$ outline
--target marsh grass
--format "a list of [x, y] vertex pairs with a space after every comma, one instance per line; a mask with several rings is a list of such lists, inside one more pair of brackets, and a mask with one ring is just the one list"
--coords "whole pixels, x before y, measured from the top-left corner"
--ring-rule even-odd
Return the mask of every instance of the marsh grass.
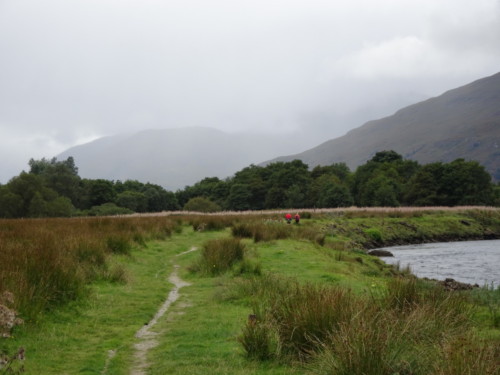
[[239, 220], [239, 218], [235, 216], [208, 215], [207, 215], [193, 215], [188, 217], [188, 221], [189, 223], [195, 231], [215, 231], [222, 230], [233, 225], [233, 224]]
[[[296, 280], [273, 276], [268, 274], [259, 278], [255, 278], [239, 283], [239, 291], [253, 296], [253, 314], [256, 320], [248, 323], [239, 339], [250, 358], [262, 357], [262, 352], [255, 341], [260, 340], [267, 357], [284, 358], [291, 358], [295, 360], [303, 360], [310, 357], [317, 349], [317, 343], [323, 340], [343, 322], [348, 320], [360, 306], [355, 303], [351, 292], [346, 289], [331, 287], [323, 287], [312, 284], [301, 285]], [[270, 347], [274, 348], [274, 352], [269, 352]]]
[[444, 360], [436, 364], [433, 374], [438, 375], [454, 375], [458, 374], [471, 375], [498, 375], [500, 372], [500, 345], [493, 345], [480, 338], [470, 333], [454, 337], [444, 342], [441, 350]]
[[480, 319], [485, 320], [492, 327], [499, 329], [500, 327], [500, 286], [495, 287], [494, 285], [487, 286], [487, 285], [481, 288], [473, 290], [472, 295], [473, 301], [483, 308], [481, 310], [478, 314]]
[[321, 246], [325, 246], [326, 237], [326, 233], [316, 227], [292, 224], [287, 224], [283, 221], [278, 220], [260, 219], [255, 220], [250, 220], [246, 222], [237, 222], [232, 225], [231, 230], [233, 237], [238, 238], [251, 238], [255, 243], [262, 242], [266, 242], [291, 238], [310, 241]]
[[124, 272], [107, 265], [109, 256], [113, 254], [129, 254], [133, 246], [138, 243], [144, 244], [148, 240], [168, 237], [178, 224], [169, 218], [91, 218], [55, 219], [0, 220], [0, 292], [8, 290], [15, 296], [15, 307], [27, 320], [34, 320], [41, 312], [80, 298], [86, 296], [88, 283], [100, 279], [124, 282], [126, 277]]
[[293, 232], [291, 225], [288, 225], [280, 221], [266, 220], [256, 220], [252, 221], [234, 223], [231, 230], [233, 236], [237, 238], [252, 238], [255, 243], [288, 238], [292, 236]]
[[[438, 211], [430, 215], [402, 211], [380, 210], [375, 215], [357, 210], [350, 220], [342, 213], [336, 212], [337, 227], [333, 228], [326, 213], [314, 213], [312, 222], [305, 220], [299, 225], [289, 225], [261, 214], [244, 218], [246, 229], [263, 226], [256, 242], [253, 234], [232, 239], [259, 251], [261, 258], [220, 257], [220, 264], [231, 264], [222, 273], [236, 289], [221, 296], [222, 304], [213, 299], [213, 279], [204, 274], [186, 274], [193, 286], [185, 289], [195, 303], [186, 310], [186, 315], [175, 315], [176, 325], [170, 325], [165, 343], [155, 352], [154, 361], [163, 361], [164, 367], [152, 368], [151, 373], [196, 373], [177, 369], [178, 365], [197, 363], [200, 373], [208, 373], [206, 363], [213, 363], [213, 373], [248, 373], [246, 366], [259, 373], [269, 366], [272, 374], [303, 373], [303, 364], [314, 374], [337, 374], [341, 367], [355, 371], [349, 364], [356, 363], [369, 375], [381, 368], [389, 375], [458, 374], [462, 367], [471, 374], [494, 373], [497, 355], [495, 342], [470, 335], [471, 304], [459, 294], [447, 294], [423, 284], [411, 285], [411, 280], [398, 281], [386, 291], [385, 281], [377, 280], [374, 289], [381, 292], [364, 295], [367, 279], [361, 275], [368, 263], [375, 270], [379, 268], [371, 258], [356, 254], [364, 263], [356, 261], [350, 249], [363, 246], [367, 228], [376, 228], [388, 242], [403, 234], [405, 239], [435, 238], [450, 229], [464, 237], [485, 232], [470, 216], [471, 225], [461, 225], [458, 211]], [[114, 218], [31, 220], [0, 220], [0, 291], [11, 290], [15, 295], [15, 308], [23, 318], [36, 319], [41, 313], [87, 295], [87, 284], [97, 280], [97, 285], [111, 291], [97, 302], [109, 304], [110, 310], [104, 313], [100, 311], [88, 321], [86, 332], [91, 332], [92, 349], [73, 344], [71, 364], [75, 369], [93, 368], [97, 374], [101, 368], [95, 358], [104, 356], [102, 348], [96, 348], [94, 333], [99, 326], [117, 330], [105, 335], [112, 338], [114, 349], [134, 334], [134, 323], [146, 321], [165, 294], [167, 287], [157, 274], [167, 276], [171, 260], [155, 248], [158, 244], [149, 240], [168, 238], [171, 233], [182, 233], [182, 248], [164, 247], [168, 255], [179, 254], [206, 240], [227, 236], [227, 231], [216, 233], [216, 228], [236, 227], [244, 221], [241, 217], [214, 219], [214, 225], [206, 224], [202, 233], [188, 229], [182, 231], [180, 225], [190, 221], [188, 217], [138, 217]], [[45, 357], [55, 362], [61, 347], [67, 348], [73, 337], [72, 327], [63, 320], [55, 336], [61, 340], [47, 356], [44, 336], [37, 342], [39, 362], [44, 362]], [[468, 368], [462, 359], [453, 355], [453, 350], [474, 352], [487, 363]], [[135, 273], [128, 273], [130, 267], [142, 267], [141, 253], [155, 258], [141, 272], [152, 284], [145, 283]], [[109, 247], [109, 237], [118, 238], [132, 248], [133, 257]], [[115, 310], [117, 289], [126, 294], [135, 283], [137, 302], [133, 304], [127, 295], [122, 295], [120, 308]], [[192, 253], [175, 259], [183, 266], [190, 264], [199, 254]], [[269, 274], [266, 269], [299, 277], [302, 282]], [[180, 345], [167, 354], [161, 351], [175, 339]], [[482, 220], [495, 230], [496, 218], [486, 215]], [[244, 323], [249, 309], [256, 317], [256, 324]], [[286, 231], [286, 241], [273, 240], [282, 230]], [[99, 351], [92, 359], [86, 359], [84, 351]], [[314, 237], [326, 234], [324, 248]], [[356, 290], [332, 287], [336, 282]], [[247, 365], [241, 351], [254, 360]], [[120, 354], [124, 364], [129, 350]], [[341, 260], [324, 265], [337, 255]], [[235, 348], [238, 332], [241, 349]], [[115, 324], [109, 324], [109, 317], [116, 316]], [[123, 324], [125, 318], [131, 321], [129, 327]], [[179, 322], [182, 329], [173, 335]], [[219, 254], [215, 250], [212, 255], [216, 260]], [[335, 241], [334, 251], [328, 245]], [[320, 284], [327, 279], [329, 287]], [[305, 283], [311, 279], [319, 284]], [[207, 222], [204, 215], [200, 222]]]
[[235, 263], [243, 261], [245, 250], [245, 246], [240, 239], [232, 238], [222, 238], [208, 241], [204, 244], [201, 254], [201, 258], [196, 264], [192, 266], [192, 270], [201, 272], [213, 276], [218, 275], [231, 269]]
[[[442, 364], [452, 358], [444, 352], [455, 342], [455, 338], [469, 331], [472, 326], [473, 309], [469, 298], [459, 293], [445, 291], [442, 287], [410, 277], [405, 278], [399, 277], [389, 281], [387, 287], [378, 294], [354, 294], [348, 289], [340, 287], [329, 287], [308, 283], [300, 283], [293, 279], [266, 274], [262, 276], [238, 281], [234, 286], [235, 293], [230, 298], [249, 298], [253, 319], [248, 321], [238, 339], [248, 358], [259, 360], [274, 360], [288, 363], [301, 362], [315, 374], [374, 375], [411, 374], [442, 374], [435, 371], [456, 365]], [[490, 362], [483, 367], [491, 369], [495, 344], [491, 342], [478, 343], [477, 339], [470, 339], [467, 350], [479, 351]]]

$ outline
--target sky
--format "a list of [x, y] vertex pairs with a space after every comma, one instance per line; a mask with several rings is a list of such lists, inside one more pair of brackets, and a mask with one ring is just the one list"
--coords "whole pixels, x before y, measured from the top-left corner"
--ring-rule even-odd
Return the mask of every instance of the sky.
[[147, 129], [204, 126], [231, 132], [295, 133], [306, 149], [329, 139], [340, 136], [370, 120], [390, 115], [400, 108], [500, 71], [500, 0], [137, 0], [0, 0], [0, 184], [28, 168], [28, 159], [51, 158], [70, 147], [104, 136]]

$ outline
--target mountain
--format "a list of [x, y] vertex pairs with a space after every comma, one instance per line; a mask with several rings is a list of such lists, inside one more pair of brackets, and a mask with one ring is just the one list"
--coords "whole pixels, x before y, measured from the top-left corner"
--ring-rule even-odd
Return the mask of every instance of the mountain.
[[60, 161], [73, 155], [81, 177], [88, 178], [100, 178], [112, 180], [123, 180], [131, 179], [158, 184], [169, 190], [175, 190], [195, 183], [206, 177], [227, 178], [237, 171], [257, 161], [274, 157], [294, 149], [298, 140], [288, 136], [229, 133], [210, 128], [198, 127], [187, 128], [146, 130], [131, 134], [123, 134], [101, 138], [92, 142], [70, 148], [57, 156]]
[[377, 152], [392, 149], [409, 159], [416, 160], [421, 163], [428, 163], [438, 161], [449, 162], [459, 158], [478, 161], [490, 172], [496, 181], [500, 181], [500, 72], [492, 76], [478, 80], [469, 84], [446, 92], [440, 96], [403, 108], [391, 116], [377, 120], [370, 121], [340, 137], [324, 142], [318, 146], [298, 154], [280, 157], [264, 163], [300, 159], [311, 167], [318, 165], [329, 165], [336, 162], [344, 162], [352, 169], [366, 162]]

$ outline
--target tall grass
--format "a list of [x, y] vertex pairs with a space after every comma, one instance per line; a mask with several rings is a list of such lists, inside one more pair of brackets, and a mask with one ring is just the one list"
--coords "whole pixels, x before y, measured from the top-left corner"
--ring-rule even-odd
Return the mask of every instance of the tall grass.
[[302, 240], [308, 240], [316, 243], [322, 246], [325, 244], [325, 240], [326, 234], [320, 228], [316, 228], [312, 226], [296, 225], [288, 225], [283, 221], [258, 218], [244, 222], [239, 221], [234, 223], [231, 228], [232, 235], [237, 238], [252, 238], [256, 243], [291, 238]]
[[[318, 342], [321, 342], [343, 322], [350, 319], [360, 307], [349, 290], [335, 287], [322, 287], [311, 284], [300, 285], [297, 281], [268, 275], [243, 282], [247, 287], [237, 286], [243, 292], [252, 294], [254, 298], [253, 309], [253, 314], [256, 318], [254, 322], [249, 322], [239, 338], [249, 357], [262, 357], [265, 352], [267, 357], [290, 358], [302, 360], [309, 358], [317, 349]], [[262, 352], [256, 340], [261, 340], [262, 346], [267, 348]], [[274, 343], [271, 348], [269, 343]]]
[[86, 284], [99, 278], [117, 280], [120, 274], [119, 270], [109, 268], [107, 260], [111, 253], [127, 254], [135, 243], [144, 244], [145, 239], [161, 239], [169, 236], [176, 227], [176, 223], [169, 217], [133, 218], [90, 218], [56, 219], [0, 220], [0, 293], [7, 291], [14, 295], [15, 308], [25, 319], [34, 320], [40, 312], [79, 298], [86, 294]]
[[236, 222], [240, 219], [236, 216], [204, 215], [193, 215], [188, 218], [189, 223], [195, 231], [208, 231], [221, 230], [231, 226], [235, 222]]
[[234, 223], [231, 229], [233, 236], [239, 238], [253, 238], [254, 242], [268, 241], [288, 238], [292, 236], [293, 230], [291, 226], [279, 221], [265, 220], [255, 220], [242, 223], [243, 222]]
[[193, 269], [211, 275], [218, 275], [230, 269], [235, 263], [243, 260], [244, 256], [245, 246], [239, 239], [231, 238], [222, 238], [208, 241], [204, 244], [199, 262], [195, 265]]
[[[458, 293], [445, 291], [440, 287], [411, 278], [396, 278], [388, 284], [387, 291], [378, 296], [356, 295], [347, 289], [338, 287], [326, 287], [309, 284], [300, 284], [294, 280], [268, 275], [239, 282], [233, 288], [242, 296], [249, 296], [253, 301], [252, 319], [248, 321], [241, 334], [239, 340], [248, 357], [258, 360], [275, 360], [293, 363], [299, 359], [313, 374], [365, 375], [422, 374], [451, 374], [465, 364], [453, 356], [450, 348], [455, 346], [459, 337], [470, 331], [472, 311], [468, 298]], [[465, 344], [465, 349], [476, 353], [488, 363], [469, 366], [482, 374], [483, 369], [494, 369], [497, 350], [494, 342], [481, 341], [471, 337]]]

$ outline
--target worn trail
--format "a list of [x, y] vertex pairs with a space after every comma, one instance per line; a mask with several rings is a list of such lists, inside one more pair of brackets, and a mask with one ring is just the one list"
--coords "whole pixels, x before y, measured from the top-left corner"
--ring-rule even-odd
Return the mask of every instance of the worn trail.
[[[174, 269], [168, 278], [169, 282], [174, 285], [164, 302], [151, 320], [137, 331], [135, 335], [138, 341], [134, 346], [135, 351], [134, 356], [134, 364], [130, 372], [130, 375], [146, 375], [146, 370], [150, 365], [146, 358], [149, 350], [157, 346], [159, 343], [156, 337], [158, 333], [152, 331], [153, 328], [168, 310], [173, 303], [178, 299], [180, 295], [179, 290], [182, 288], [191, 284], [181, 279], [177, 274], [180, 266], [174, 263]], [[110, 350], [108, 353], [108, 360], [102, 374], [106, 374], [109, 362], [116, 354], [116, 350]], [[198, 250], [194, 247], [176, 256], [180, 256]]]

